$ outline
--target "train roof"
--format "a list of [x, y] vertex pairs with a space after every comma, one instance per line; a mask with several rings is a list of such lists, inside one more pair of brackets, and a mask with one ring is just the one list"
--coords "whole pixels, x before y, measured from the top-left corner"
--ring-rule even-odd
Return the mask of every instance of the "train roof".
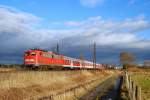
[[40, 51], [49, 52], [47, 50], [37, 49], [34, 48], [34, 49], [25, 50], [27, 51], [25, 52], [30, 51]]
[[[73, 58], [66, 56], [63, 57], [70, 60], [79, 61], [81, 61], [81, 59]], [[93, 62], [86, 60], [84, 60], [84, 62], [89, 63], [93, 63]]]
[[40, 51], [48, 53], [50, 53], [58, 55], [63, 56], [62, 54], [57, 54], [56, 52], [44, 50], [40, 49], [37, 49], [33, 48], [35, 49], [30, 49], [25, 51], [25, 52], [32, 51]]

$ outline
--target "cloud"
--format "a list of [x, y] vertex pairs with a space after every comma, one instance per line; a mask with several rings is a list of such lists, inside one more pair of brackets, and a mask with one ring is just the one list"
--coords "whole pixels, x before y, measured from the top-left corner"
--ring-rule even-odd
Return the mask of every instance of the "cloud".
[[84, 6], [90, 7], [94, 7], [103, 3], [105, 1], [103, 0], [80, 0], [80, 3]]
[[[108, 20], [104, 20], [99, 16], [95, 16], [97, 17], [91, 17], [86, 20], [80, 21], [70, 21], [63, 23], [66, 25], [80, 28], [80, 27], [84, 29], [89, 29], [94, 28], [100, 30], [98, 31], [103, 30], [107, 31], [106, 30], [108, 29], [112, 31], [119, 31], [134, 32], [141, 31], [150, 27], [148, 21], [147, 22], [143, 16], [134, 18], [130, 19], [132, 18], [128, 18], [124, 20], [119, 22], [115, 21]], [[102, 29], [99, 29], [100, 28]]]
[[23, 47], [24, 48], [29, 48], [34, 46], [38, 46], [44, 44], [44, 43], [49, 41], [50, 38], [50, 41], [54, 40], [52, 36], [55, 36], [53, 35], [49, 35], [52, 33], [48, 31], [50, 30], [41, 29], [37, 29], [36, 27], [42, 19], [38, 17], [28, 13], [18, 11], [8, 8], [4, 7], [0, 7], [0, 37], [2, 42], [0, 44], [1, 47], [5, 47], [1, 49], [1, 53], [3, 51], [5, 52], [6, 47], [8, 49], [15, 50], [19, 49]]
[[[132, 19], [130, 18], [129, 20], [129, 18], [122, 21], [116, 22], [117, 21], [104, 20], [99, 16], [95, 17], [93, 17], [86, 19], [88, 20], [78, 21], [73, 21], [65, 22], [64, 24], [69, 26], [73, 27], [73, 28], [81, 31], [76, 38], [76, 40], [81, 41], [77, 43], [78, 45], [81, 44], [89, 44], [95, 41], [97, 42], [97, 45], [111, 45], [118, 46], [118, 47], [123, 45], [125, 47], [135, 48], [139, 48], [143, 47], [148, 48], [149, 42], [150, 41], [143, 41], [143, 39], [142, 37], [138, 37], [136, 33], [137, 33], [150, 28], [149, 22], [147, 21], [142, 17], [137, 17]], [[140, 43], [144, 44], [141, 46], [138, 44]], [[73, 40], [74, 37], [73, 37], [69, 39], [72, 40]]]
[[[1, 39], [0, 45], [1, 49], [0, 50], [0, 63], [5, 62], [9, 62], [9, 61], [11, 57], [11, 62], [17, 63], [16, 62], [20, 62], [19, 58], [22, 59], [23, 54], [26, 49], [33, 48], [50, 49], [57, 43], [59, 43], [63, 53], [67, 54], [70, 52], [68, 48], [72, 48], [71, 52], [81, 51], [79, 50], [87, 52], [85, 48], [86, 48], [95, 42], [96, 42], [98, 48], [102, 47], [106, 47], [101, 51], [97, 51], [100, 53], [105, 53], [107, 58], [108, 54], [110, 54], [111, 50], [110, 48], [115, 48], [134, 49], [138, 49], [149, 50], [150, 40], [146, 40], [143, 38], [138, 36], [137, 33], [145, 30], [150, 28], [149, 22], [143, 17], [140, 17], [130, 18], [120, 21], [105, 20], [101, 17], [100, 16], [92, 17], [79, 21], [67, 21], [63, 23], [59, 23], [55, 25], [61, 24], [64, 28], [57, 29], [43, 28], [42, 25], [44, 24], [45, 20], [36, 16], [32, 14], [20, 11], [17, 10], [9, 7], [1, 6], [0, 7], [0, 41]], [[104, 52], [108, 50], [108, 52]], [[88, 53], [85, 54], [88, 55]]]

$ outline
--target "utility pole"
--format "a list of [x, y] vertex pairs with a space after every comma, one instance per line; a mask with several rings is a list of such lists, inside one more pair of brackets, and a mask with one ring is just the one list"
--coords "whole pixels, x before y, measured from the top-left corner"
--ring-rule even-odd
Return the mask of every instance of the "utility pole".
[[93, 67], [95, 70], [96, 66], [96, 43], [94, 41], [93, 50]]
[[84, 57], [82, 53], [80, 53], [80, 57], [82, 69], [84, 69], [85, 65], [84, 67]]
[[59, 53], [59, 44], [57, 42], [57, 48], [56, 46], [57, 52], [58, 55]]

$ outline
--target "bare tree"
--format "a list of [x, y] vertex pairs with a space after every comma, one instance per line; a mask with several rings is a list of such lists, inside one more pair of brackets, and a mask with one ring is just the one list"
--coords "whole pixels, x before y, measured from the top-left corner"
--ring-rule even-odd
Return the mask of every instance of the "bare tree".
[[144, 67], [145, 67], [149, 68], [150, 66], [150, 60], [146, 60], [145, 62], [144, 60]]
[[133, 54], [128, 52], [121, 52], [120, 55], [120, 61], [122, 65], [123, 63], [123, 68], [126, 69], [130, 66], [129, 65], [133, 64], [133, 63], [135, 59]]

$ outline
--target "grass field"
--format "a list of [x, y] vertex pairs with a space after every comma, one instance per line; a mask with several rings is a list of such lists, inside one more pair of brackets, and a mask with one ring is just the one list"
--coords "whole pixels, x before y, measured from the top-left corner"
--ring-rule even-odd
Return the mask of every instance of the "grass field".
[[0, 68], [0, 72], [7, 72], [16, 71], [16, 69], [14, 68]]
[[88, 82], [88, 81], [99, 78], [101, 80], [102, 80], [113, 74], [115, 72], [111, 72], [103, 71], [105, 72], [99, 71], [89, 71], [83, 70], [85, 71], [21, 71], [5, 73], [0, 73], [0, 100], [20, 100], [35, 96], [37, 96], [49, 93], [50, 94], [54, 94], [60, 92], [78, 85], [82, 83]]
[[149, 74], [139, 73], [137, 74], [136, 74], [132, 76], [132, 80], [134, 81], [136, 85], [141, 87], [142, 91], [141, 89], [142, 93], [142, 100], [150, 100], [150, 72]]

